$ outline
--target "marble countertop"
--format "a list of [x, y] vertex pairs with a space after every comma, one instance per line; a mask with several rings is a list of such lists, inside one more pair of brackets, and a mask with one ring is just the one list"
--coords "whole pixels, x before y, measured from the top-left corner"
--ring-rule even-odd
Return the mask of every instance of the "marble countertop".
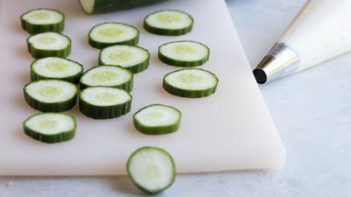
[[[335, 196], [347, 196], [351, 191], [351, 90], [350, 75], [351, 53], [338, 58], [303, 72], [260, 87], [273, 118], [287, 149], [287, 163], [282, 169], [274, 171], [250, 171], [218, 173], [195, 175], [179, 175], [175, 184], [160, 196], [231, 196], [266, 197]], [[233, 17], [251, 66], [254, 67], [286, 27], [302, 6], [305, 0], [228, 0], [228, 5]], [[47, 178], [27, 177], [23, 178], [3, 177], [0, 180], [0, 197], [24, 196], [28, 197], [37, 196], [54, 197], [63, 196], [67, 197], [112, 196], [138, 196], [143, 195], [129, 183], [126, 177], [103, 177], [97, 178], [75, 177]]]

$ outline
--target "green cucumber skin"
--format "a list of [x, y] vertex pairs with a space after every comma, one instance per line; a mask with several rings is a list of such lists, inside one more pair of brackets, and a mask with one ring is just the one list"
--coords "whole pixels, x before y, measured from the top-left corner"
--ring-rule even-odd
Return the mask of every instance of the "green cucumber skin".
[[56, 78], [48, 77], [40, 75], [33, 71], [33, 66], [37, 60], [34, 60], [31, 64], [31, 81], [36, 81], [40, 80], [53, 79], [61, 80], [69, 82], [76, 84], [78, 84], [81, 76], [82, 76], [83, 72], [83, 65], [79, 63], [72, 60], [68, 60], [74, 62], [82, 67], [82, 72], [79, 73], [73, 76], [62, 78]]
[[80, 83], [80, 89], [83, 90], [90, 87], [108, 87], [120, 89], [127, 90], [125, 91], [131, 92], [133, 88], [133, 79], [132, 79], [126, 83], [121, 84], [116, 86], [92, 86], [85, 84], [81, 82]]
[[136, 45], [139, 43], [140, 31], [134, 26], [124, 23], [116, 23], [118, 24], [122, 24], [133, 28], [137, 31], [137, 35], [135, 38], [121, 42], [107, 43], [99, 42], [92, 39], [91, 32], [95, 27], [104, 24], [109, 24], [114, 22], [107, 22], [105, 23], [98, 24], [94, 26], [90, 29], [90, 30], [88, 34], [88, 42], [90, 45], [91, 46], [98, 49], [102, 49], [108, 47], [108, 46], [119, 45]]
[[208, 55], [204, 58], [202, 60], [196, 61], [184, 61], [173, 59], [163, 55], [162, 54], [160, 51], [161, 47], [168, 44], [173, 43], [182, 42], [184, 41], [180, 41], [170, 42], [166, 43], [160, 46], [158, 52], [158, 57], [160, 61], [164, 63], [172, 66], [181, 67], [195, 67], [200, 66], [206, 63], [209, 59], [210, 53], [210, 49], [205, 45], [199, 42], [184, 40], [187, 42], [191, 42], [195, 43], [200, 44], [205, 47], [206, 47], [208, 51]]
[[77, 99], [77, 94], [70, 99], [66, 101], [57, 103], [45, 103], [37, 100], [28, 95], [25, 89], [30, 83], [23, 88], [24, 97], [27, 104], [33, 108], [42, 112], [62, 112], [67, 111], [71, 109], [75, 106]]
[[[136, 187], [147, 194], [152, 195], [160, 193], [171, 187], [174, 182], [175, 182], [176, 176], [176, 165], [173, 158], [170, 154], [169, 152], [168, 152], [164, 149], [158, 147], [150, 146], [146, 146], [139, 148], [132, 153], [127, 162], [126, 168], [128, 173], [127, 174], [129, 178]], [[145, 150], [146, 149], [156, 149], [162, 152], [170, 158], [172, 165], [172, 179], [169, 185], [159, 190], [149, 190], [140, 185], [135, 181], [131, 175], [130, 168], [129, 168], [131, 160], [131, 158], [141, 150]]]
[[150, 107], [154, 105], [159, 105], [165, 106], [166, 105], [158, 104], [153, 104], [153, 105], [149, 105], [142, 108], [135, 113], [134, 112], [133, 118], [133, 122], [136, 129], [140, 132], [147, 135], [157, 135], [168, 134], [176, 132], [180, 127], [181, 123], [181, 119], [182, 115], [181, 111], [176, 108], [169, 106], [166, 107], [170, 107], [176, 110], [180, 115], [180, 117], [177, 123], [172, 125], [164, 126], [156, 126], [154, 127], [146, 126], [138, 122], [136, 118], [136, 114], [146, 108]]
[[[127, 67], [122, 67], [128, 69], [130, 71], [135, 74], [139, 73], [147, 69], [149, 65], [150, 57], [150, 55], [145, 61], [139, 64], [133, 65], [135, 66]], [[104, 63], [101, 59], [100, 57], [99, 59], [99, 64], [102, 65], [106, 65], [106, 63]], [[114, 65], [117, 66], [119, 65]]]
[[[151, 54], [150, 53], [147, 49], [140, 47], [138, 48], [141, 48], [147, 52], [148, 53], [148, 57], [145, 61], [130, 67], [122, 67], [129, 70], [130, 71], [135, 74], [139, 73], [145, 70], [149, 67], [150, 62], [150, 58]], [[109, 65], [103, 61], [101, 57], [102, 57], [101, 52], [102, 54], [102, 49], [99, 54], [99, 65]], [[112, 65], [115, 66], [121, 66], [119, 65]]]
[[127, 90], [125, 91], [131, 92], [133, 88], [133, 79], [131, 80], [126, 83], [115, 86], [92, 86], [85, 84], [81, 82], [80, 83], [80, 89], [83, 90], [90, 87], [108, 87], [120, 89]]
[[50, 144], [64, 142], [64, 141], [68, 141], [74, 138], [75, 137], [75, 133], [77, 126], [76, 119], [72, 116], [71, 116], [74, 121], [74, 128], [71, 130], [66, 131], [58, 134], [51, 135], [38, 133], [35, 131], [25, 126], [25, 122], [37, 114], [35, 114], [31, 116], [24, 121], [23, 124], [24, 133], [28, 136], [35, 140]]
[[38, 59], [48, 57], [58, 57], [65, 58], [69, 56], [71, 52], [71, 40], [68, 36], [62, 35], [69, 39], [69, 44], [66, 48], [58, 50], [46, 50], [38, 49], [34, 48], [30, 42], [29, 43], [29, 38], [27, 38], [27, 49], [34, 59]]
[[[144, 22], [143, 25], [144, 29], [153, 34], [159, 35], [170, 36], [175, 36], [184, 35], [192, 31], [194, 24], [194, 20], [192, 16], [187, 13], [184, 12], [179, 10], [173, 10], [171, 11], [175, 11], [183, 13], [190, 17], [192, 21], [191, 25], [187, 27], [180, 29], [166, 29], [150, 26], [146, 21], [147, 17], [161, 11], [157, 11], [149, 14], [144, 18]], [[164, 10], [162, 11], [166, 11], [168, 10]]]
[[94, 8], [93, 9], [92, 13], [87, 13], [83, 8], [83, 11], [87, 14], [99, 14], [104, 13], [117, 11], [130, 9], [140, 7], [149, 5], [164, 1], [166, 0], [95, 0]]
[[[31, 10], [21, 15], [20, 20], [21, 18], [21, 25], [22, 29], [26, 31], [30, 34], [35, 34], [47, 32], [54, 32], [61, 33], [64, 31], [65, 21], [65, 15], [61, 12], [57, 10], [44, 8], [38, 8], [40, 9]], [[39, 10], [41, 10], [42, 9], [55, 11], [59, 13], [63, 16], [63, 20], [58, 23], [54, 24], [50, 24], [42, 25], [31, 24], [24, 20], [23, 17], [26, 14], [32, 11]]]
[[94, 119], [109, 119], [116, 118], [123, 115], [128, 113], [131, 109], [132, 99], [125, 103], [117, 105], [111, 106], [96, 106], [89, 103], [80, 98], [79, 99], [79, 109], [81, 113], [82, 113], [88, 117]]
[[[177, 71], [174, 71], [165, 75], [163, 79], [163, 89], [167, 91], [169, 93], [173, 95], [182, 97], [191, 98], [198, 98], [207, 97], [215, 93], [218, 86], [219, 80], [214, 74], [208, 71], [205, 71], [213, 74], [216, 78], [216, 82], [217, 80], [216, 86], [212, 87], [214, 88], [209, 88], [205, 90], [188, 90], [182, 89], [175, 87], [170, 84], [167, 83], [165, 79], [167, 76], [168, 75], [178, 71], [180, 70], [175, 70]], [[202, 70], [204, 69], [199, 69]]]
[[139, 34], [138, 36], [130, 40], [129, 40], [122, 42], [110, 43], [106, 43], [98, 42], [94, 40], [89, 36], [89, 40], [88, 41], [90, 45], [91, 46], [98, 49], [102, 49], [107, 47], [110, 46], [117, 45], [115, 44], [122, 45], [137, 45], [139, 41]]

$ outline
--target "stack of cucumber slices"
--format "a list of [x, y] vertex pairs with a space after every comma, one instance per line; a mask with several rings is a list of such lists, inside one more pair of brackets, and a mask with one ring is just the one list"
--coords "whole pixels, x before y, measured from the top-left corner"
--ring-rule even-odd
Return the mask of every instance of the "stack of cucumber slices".
[[[88, 43], [93, 47], [100, 50], [98, 59], [100, 65], [91, 68], [84, 72], [84, 67], [79, 63], [67, 58], [71, 51], [71, 39], [62, 33], [64, 29], [65, 17], [60, 11], [51, 9], [33, 9], [21, 15], [21, 24], [24, 30], [32, 34], [27, 40], [27, 49], [34, 59], [30, 67], [31, 82], [26, 85], [23, 90], [25, 101], [33, 108], [42, 112], [33, 115], [26, 119], [23, 124], [24, 133], [35, 140], [47, 143], [57, 143], [67, 141], [74, 138], [77, 125], [74, 117], [63, 112], [71, 110], [79, 99], [79, 111], [86, 116], [93, 119], [107, 119], [116, 118], [126, 114], [131, 111], [134, 74], [142, 72], [149, 67], [151, 54], [147, 49], [137, 46], [139, 42], [140, 31], [134, 25], [118, 22], [105, 22], [92, 27], [88, 35]], [[158, 50], [158, 58], [163, 63], [175, 67], [183, 67], [165, 75], [162, 84], [164, 90], [173, 95], [181, 97], [194, 98], [206, 97], [215, 93], [218, 85], [218, 79], [215, 74], [202, 68], [195, 68], [206, 64], [210, 57], [210, 49], [203, 43], [190, 40], [180, 40], [161, 44]], [[138, 149], [132, 153], [127, 163], [128, 176], [137, 187], [148, 194], [155, 194], [165, 190], [174, 183], [176, 172], [175, 164], [171, 155], [165, 149], [149, 146]], [[182, 115], [181, 111], [173, 106], [161, 104], [153, 104], [146, 106], [134, 113], [132, 120], [137, 131], [146, 135], [161, 135], [174, 133], [180, 128]], [[179, 10], [162, 10], [150, 14], [145, 17], [143, 26], [145, 30], [158, 36], [174, 36], [187, 34], [193, 29], [194, 20], [191, 15]], [[99, 0], [79, 0], [83, 8], [87, 13], [93, 13], [104, 12], [100, 8]]]

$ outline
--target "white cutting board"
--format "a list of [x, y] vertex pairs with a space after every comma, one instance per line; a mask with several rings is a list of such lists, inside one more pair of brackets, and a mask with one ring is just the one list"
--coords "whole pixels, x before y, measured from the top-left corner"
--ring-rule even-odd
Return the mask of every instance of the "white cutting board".
[[[159, 146], [166, 149], [175, 157], [178, 173], [223, 171], [228, 170], [274, 168], [281, 166], [285, 158], [284, 148], [271, 119], [247, 62], [235, 29], [223, 0], [173, 0], [149, 7], [103, 15], [87, 16], [83, 14], [77, 2], [72, 0], [16, 0], [0, 0], [0, 44], [1, 63], [0, 84], [0, 115], [1, 119], [0, 140], [0, 175], [114, 175], [125, 174], [125, 164], [130, 153], [138, 147], [146, 145]], [[66, 14], [66, 34], [73, 39], [73, 51], [70, 58], [82, 62], [86, 69], [97, 64], [98, 51], [87, 44], [87, 33], [94, 24], [109, 21], [118, 21], [125, 22], [138, 26], [141, 31], [140, 45], [149, 49], [152, 55], [150, 68], [135, 76], [134, 98], [131, 112], [120, 118], [109, 120], [92, 120], [81, 115], [76, 108], [69, 112], [77, 117], [78, 123], [77, 135], [72, 141], [59, 144], [49, 145], [32, 140], [23, 133], [22, 122], [28, 116], [36, 112], [23, 101], [22, 87], [29, 82], [29, 66], [32, 60], [27, 51], [25, 41], [28, 34], [20, 29], [19, 16], [30, 8], [46, 7], [59, 9]], [[156, 48], [164, 42], [185, 39], [205, 42], [211, 49], [210, 61], [202, 67], [217, 74], [220, 80], [219, 86], [215, 95], [200, 99], [179, 98], [166, 93], [161, 87], [163, 75], [176, 69], [158, 62]], [[182, 127], [177, 133], [161, 136], [148, 136], [138, 133], [133, 127], [131, 119], [133, 113], [142, 107], [154, 103], [162, 103], [178, 107], [183, 113]], [[168, 37], [149, 34], [142, 29], [143, 16], [153, 11], [170, 8], [183, 10], [192, 14], [195, 19], [194, 29], [190, 34], [177, 37]]]

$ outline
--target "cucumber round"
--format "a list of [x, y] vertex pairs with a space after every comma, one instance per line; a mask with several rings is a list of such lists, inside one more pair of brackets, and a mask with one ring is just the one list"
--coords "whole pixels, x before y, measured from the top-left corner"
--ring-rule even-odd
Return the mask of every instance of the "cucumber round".
[[74, 117], [66, 114], [58, 113], [40, 113], [31, 116], [24, 121], [23, 124], [24, 131], [26, 135], [36, 140], [46, 143], [57, 143], [61, 142], [68, 141], [74, 138], [76, 129], [76, 121]]
[[130, 111], [131, 107], [132, 96], [126, 91], [121, 89], [106, 87], [89, 87], [85, 89], [80, 93], [79, 101], [79, 105], [80, 111], [88, 117], [95, 119], [109, 119], [118, 117], [127, 113]]
[[203, 69], [195, 68], [190, 68], [186, 69], [182, 69], [174, 71], [170, 73], [166, 74], [163, 80], [163, 88], [171, 94], [176, 95], [182, 97], [195, 98], [206, 97], [211, 95], [215, 93], [218, 83], [218, 79], [215, 74], [212, 73]]
[[163, 0], [79, 0], [81, 6], [83, 10], [86, 14], [94, 14], [111, 12], [116, 11], [129, 9], [137, 7], [149, 5], [160, 2], [165, 1]]
[[69, 110], [74, 107], [77, 97], [78, 89], [76, 85], [65, 81], [57, 80], [38, 80], [40, 81], [35, 81], [28, 84], [24, 87], [24, 96], [27, 103], [33, 108], [43, 112], [60, 112]]
[[30, 36], [27, 40], [27, 44], [28, 50], [34, 58], [55, 57], [60, 57], [64, 58], [66, 57], [70, 54], [71, 50], [71, 42], [70, 38], [64, 35], [54, 32], [44, 32], [46, 33], [42, 33]]
[[160, 104], [154, 104], [145, 107], [136, 112], [133, 116], [133, 120], [135, 128], [142, 133], [151, 135], [155, 135], [166, 134], [175, 132], [179, 129], [181, 120], [181, 111], [171, 106], [164, 105]]
[[90, 30], [89, 35], [89, 44], [93, 47], [100, 49], [102, 49], [106, 47], [118, 44], [123, 45], [134, 45], [138, 44], [139, 38], [139, 30], [134, 26], [128, 24], [112, 22], [108, 22], [110, 23], [105, 23], [99, 24], [95, 26]]
[[182, 35], [187, 33], [191, 31], [193, 27], [194, 21], [193, 17], [189, 14], [185, 12], [177, 10], [161, 10], [163, 11], [158, 11], [150, 14], [145, 17], [144, 22], [144, 28], [151, 33], [161, 35], [166, 35], [171, 36]]
[[46, 32], [56, 32], [60, 33], [63, 32], [64, 28], [64, 24], [65, 18], [64, 14], [57, 10], [44, 8], [40, 8], [38, 9], [34, 9], [30, 10], [22, 15], [21, 16], [21, 22], [22, 28], [31, 34], [34, 34]]
[[166, 43], [160, 46], [158, 52], [158, 56], [159, 58], [163, 63], [175, 66], [182, 67], [191, 67], [200, 66], [207, 62], [209, 58], [210, 52], [209, 48], [205, 45], [199, 42], [191, 41], [175, 41], [177, 42], [172, 42]]
[[72, 60], [56, 57], [45, 57], [47, 58], [43, 58], [35, 60], [31, 65], [31, 80], [34, 81], [45, 79], [55, 79], [62, 80], [74, 83], [78, 83], [79, 80], [83, 72], [83, 66], [80, 64]]
[[128, 176], [132, 183], [141, 190], [148, 194], [156, 194], [161, 192], [165, 190], [171, 186], [174, 182], [176, 177], [176, 166], [174, 160], [170, 154], [165, 150], [158, 147], [146, 146], [138, 149], [132, 153], [127, 162], [127, 170]]
[[133, 74], [128, 70], [122, 67], [119, 66], [115, 66], [103, 65], [101, 66], [93, 67], [84, 73], [80, 80], [80, 85], [81, 89], [85, 89], [87, 87], [98, 87], [96, 86], [105, 87], [111, 87], [123, 89], [130, 92], [132, 90], [133, 84]]
[[120, 66], [125, 68], [129, 70], [133, 73], [137, 73], [142, 71], [148, 68], [150, 59], [150, 53], [145, 49], [137, 46], [121, 45], [115, 45], [103, 49], [100, 53], [99, 58], [99, 63], [102, 65], [111, 65]]

